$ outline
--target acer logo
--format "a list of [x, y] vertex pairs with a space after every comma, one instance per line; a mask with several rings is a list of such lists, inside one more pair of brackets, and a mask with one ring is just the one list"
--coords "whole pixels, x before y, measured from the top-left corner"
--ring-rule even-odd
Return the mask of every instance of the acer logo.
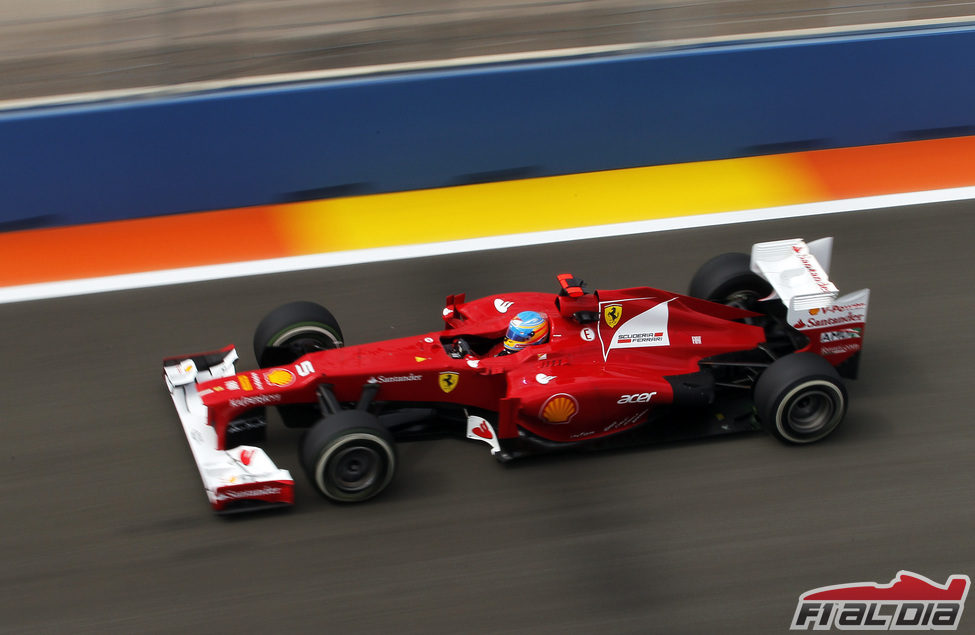
[[648, 393], [641, 393], [622, 395], [617, 402], [619, 404], [644, 403], [649, 403], [653, 396], [657, 394], [657, 392], [652, 392]]

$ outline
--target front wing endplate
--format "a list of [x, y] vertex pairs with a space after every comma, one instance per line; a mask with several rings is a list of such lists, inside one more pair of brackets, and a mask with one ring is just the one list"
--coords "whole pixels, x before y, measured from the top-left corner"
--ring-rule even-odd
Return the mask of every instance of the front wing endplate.
[[294, 503], [294, 486], [292, 477], [287, 470], [279, 469], [261, 448], [241, 445], [227, 450], [218, 450], [216, 429], [209, 424], [207, 407], [203, 403], [197, 387], [200, 382], [234, 375], [237, 352], [232, 346], [217, 352], [171, 358], [164, 361], [165, 380], [181, 422], [195, 462], [201, 475], [205, 491], [213, 509], [222, 513], [245, 511], [273, 506], [290, 505]]

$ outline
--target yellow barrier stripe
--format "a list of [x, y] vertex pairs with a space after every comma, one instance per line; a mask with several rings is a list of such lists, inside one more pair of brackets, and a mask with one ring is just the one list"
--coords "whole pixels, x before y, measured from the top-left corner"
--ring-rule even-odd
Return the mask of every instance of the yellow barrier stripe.
[[338, 199], [298, 203], [274, 208], [283, 238], [294, 254], [303, 254], [453, 240], [692, 215], [793, 204], [820, 200], [824, 189], [799, 159], [785, 155], [648, 167]]

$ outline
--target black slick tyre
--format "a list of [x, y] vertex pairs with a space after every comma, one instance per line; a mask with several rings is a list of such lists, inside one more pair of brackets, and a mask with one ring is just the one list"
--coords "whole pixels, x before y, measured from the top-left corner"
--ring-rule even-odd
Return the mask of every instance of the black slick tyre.
[[[279, 306], [262, 319], [255, 330], [253, 342], [255, 356], [261, 368], [290, 364], [307, 353], [337, 348], [343, 346], [343, 336], [337, 321], [326, 308], [312, 302], [298, 301]], [[308, 428], [322, 416], [316, 404], [290, 404], [276, 407], [286, 427]]]
[[301, 443], [300, 456], [302, 464], [310, 481], [321, 494], [333, 501], [343, 503], [363, 502], [377, 495], [386, 488], [394, 476], [396, 465], [395, 445], [391, 433], [381, 425], [375, 416], [365, 411], [357, 410], [346, 410], [324, 418], [308, 431]]
[[736, 304], [748, 307], [758, 300], [768, 296], [772, 290], [771, 286], [764, 278], [750, 270], [750, 255], [742, 253], [725, 253], [712, 258], [700, 267], [691, 280], [688, 295], [694, 297], [724, 304]]
[[269, 313], [259, 324], [255, 331], [253, 343], [255, 356], [260, 366], [265, 367], [289, 363], [310, 352], [341, 347], [343, 343], [343, 336], [337, 321], [327, 309], [315, 303], [304, 301], [297, 301], [280, 306]]
[[754, 400], [759, 420], [769, 433], [786, 443], [803, 444], [817, 441], [827, 436], [843, 421], [847, 408], [847, 391], [836, 369], [820, 356], [813, 353], [797, 353], [779, 358], [769, 366], [757, 380], [754, 392]]

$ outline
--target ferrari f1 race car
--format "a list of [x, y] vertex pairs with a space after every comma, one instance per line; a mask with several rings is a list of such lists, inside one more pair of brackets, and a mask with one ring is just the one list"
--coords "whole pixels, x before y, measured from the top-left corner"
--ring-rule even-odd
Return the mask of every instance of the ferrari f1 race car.
[[[806, 243], [798, 239], [755, 244], [749, 253], [723, 254], [705, 263], [693, 277], [687, 295], [646, 287], [592, 291], [570, 274], [559, 275], [557, 293], [505, 293], [471, 301], [461, 294], [448, 296], [442, 314], [446, 328], [434, 333], [345, 347], [340, 325], [326, 308], [309, 302], [294, 302], [275, 309], [257, 325], [253, 348], [260, 370], [236, 371], [236, 348], [164, 359], [164, 374], [212, 507], [222, 513], [293, 503], [293, 478], [256, 445], [264, 438], [267, 406], [276, 408], [284, 425], [308, 428], [300, 443], [300, 461], [311, 483], [325, 498], [344, 503], [366, 501], [383, 491], [395, 476], [398, 441], [453, 435], [484, 443], [499, 462], [566, 449], [592, 449], [650, 439], [705, 435], [761, 428], [786, 443], [803, 444], [823, 439], [841, 423], [848, 407], [843, 378], [855, 378], [864, 335], [869, 291], [865, 289], [841, 297], [828, 276], [832, 238]], [[511, 329], [533, 319], [545, 327], [523, 337]]]

